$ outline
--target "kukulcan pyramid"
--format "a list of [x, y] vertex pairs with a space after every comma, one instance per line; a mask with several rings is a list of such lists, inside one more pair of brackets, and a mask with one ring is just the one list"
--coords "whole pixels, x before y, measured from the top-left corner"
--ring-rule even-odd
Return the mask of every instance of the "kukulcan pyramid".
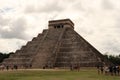
[[85, 67], [92, 67], [102, 63], [107, 63], [107, 61], [99, 51], [97, 50], [89, 43], [74, 30], [74, 23], [69, 19], [63, 19], [61, 20], [55, 20], [49, 21], [48, 29], [43, 30], [43, 32], [36, 37], [33, 38], [31, 42], [30, 40], [26, 45], [21, 47], [21, 49], [16, 51], [15, 54], [10, 55], [10, 57], [4, 60], [2, 64], [7, 65], [5, 66], [10, 66], [17, 65], [19, 69], [20, 68], [41, 68], [46, 67], [50, 68], [59, 67], [68, 67], [71, 65], [79, 65]]

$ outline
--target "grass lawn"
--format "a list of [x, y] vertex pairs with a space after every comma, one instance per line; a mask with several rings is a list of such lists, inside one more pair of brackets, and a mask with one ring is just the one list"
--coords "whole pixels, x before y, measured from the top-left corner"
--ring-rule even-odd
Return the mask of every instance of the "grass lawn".
[[82, 69], [78, 72], [77, 71], [61, 70], [25, 70], [9, 71], [0, 71], [0, 80], [120, 80], [120, 76], [114, 76], [106, 75], [102, 74], [98, 75], [96, 70], [94, 69]]

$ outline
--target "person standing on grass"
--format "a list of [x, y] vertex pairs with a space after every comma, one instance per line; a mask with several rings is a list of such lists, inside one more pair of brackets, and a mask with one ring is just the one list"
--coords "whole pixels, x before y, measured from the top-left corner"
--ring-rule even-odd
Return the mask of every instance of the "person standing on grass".
[[103, 70], [103, 66], [100, 67], [101, 74], [103, 74], [104, 68]]
[[7, 64], [6, 68], [7, 72], [9, 70], [9, 66]]
[[113, 68], [113, 72], [115, 76], [116, 74], [117, 69], [115, 65]]
[[73, 65], [71, 63], [70, 68], [70, 70], [73, 71]]
[[80, 70], [80, 64], [77, 65], [78, 73]]
[[100, 74], [100, 66], [98, 64], [97, 67], [98, 74]]
[[0, 65], [0, 70], [2, 70], [3, 71], [5, 67], [4, 65]]
[[109, 71], [112, 77], [113, 73], [113, 66], [109, 66]]
[[116, 71], [118, 76], [119, 74], [120, 70], [119, 66], [116, 66]]
[[108, 66], [106, 66], [104, 67], [105, 75], [108, 75], [109, 70]]

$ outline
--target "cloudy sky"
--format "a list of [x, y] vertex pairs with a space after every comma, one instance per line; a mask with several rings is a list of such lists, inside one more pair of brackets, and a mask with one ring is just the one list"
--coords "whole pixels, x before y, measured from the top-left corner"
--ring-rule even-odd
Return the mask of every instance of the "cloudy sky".
[[48, 28], [48, 21], [51, 20], [70, 18], [75, 24], [75, 30], [88, 41], [102, 53], [105, 54], [103, 53], [116, 54], [114, 55], [120, 54], [120, 0], [0, 0], [0, 52], [11, 52], [21, 48], [21, 46], [26, 44], [26, 42], [31, 40], [32, 38], [37, 36], [37, 34], [42, 32], [44, 28], [45, 29]]

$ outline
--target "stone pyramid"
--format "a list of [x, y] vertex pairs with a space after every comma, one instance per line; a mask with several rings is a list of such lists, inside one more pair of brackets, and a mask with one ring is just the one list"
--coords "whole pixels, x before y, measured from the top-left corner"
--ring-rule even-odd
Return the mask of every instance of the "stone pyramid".
[[76, 32], [74, 30], [74, 23], [69, 19], [63, 19], [61, 20], [55, 20], [49, 21], [48, 29], [43, 30], [43, 32], [36, 37], [35, 37], [24, 46], [19, 50], [16, 51], [15, 54], [10, 55], [10, 57], [4, 60], [3, 63], [5, 65], [11, 66], [16, 65], [19, 67], [17, 68], [41, 68], [45, 67], [45, 66], [49, 68], [58, 67], [68, 67], [71, 65], [78, 65], [86, 67], [90, 67], [98, 65], [96, 64], [107, 63], [107, 61], [99, 51], [97, 50], [83, 38]]

